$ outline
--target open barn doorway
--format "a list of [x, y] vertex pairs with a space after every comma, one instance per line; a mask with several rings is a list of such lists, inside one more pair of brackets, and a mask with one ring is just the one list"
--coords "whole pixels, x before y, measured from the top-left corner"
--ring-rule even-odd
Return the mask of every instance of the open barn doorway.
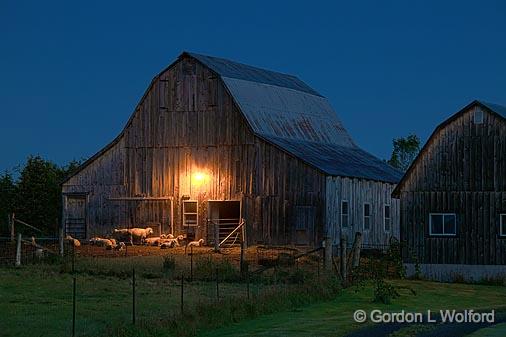
[[64, 212], [65, 216], [63, 220], [64, 225], [64, 229], [65, 235], [69, 235], [77, 239], [85, 239], [87, 235], [87, 195], [84, 193], [76, 193], [64, 195]]
[[242, 231], [237, 229], [241, 222], [241, 201], [208, 201], [208, 219], [207, 240], [208, 244], [214, 243], [216, 235], [215, 226], [218, 228], [218, 238], [222, 246], [230, 246], [239, 245], [242, 239], [241, 236]]

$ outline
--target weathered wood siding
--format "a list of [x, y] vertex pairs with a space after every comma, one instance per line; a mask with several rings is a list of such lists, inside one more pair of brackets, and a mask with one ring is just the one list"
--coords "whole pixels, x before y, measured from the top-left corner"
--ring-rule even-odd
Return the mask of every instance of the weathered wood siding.
[[[249, 243], [260, 242], [282, 244], [294, 242], [295, 232], [293, 208], [297, 206], [315, 206], [316, 225], [309, 235], [311, 245], [323, 234], [325, 178], [323, 174], [254, 135], [218, 77], [207, 68], [191, 58], [183, 58], [156, 78], [137, 107], [118, 142], [66, 183], [63, 187], [63, 192], [89, 192], [89, 235], [100, 234], [110, 231], [113, 226], [139, 225], [139, 221], [157, 221], [167, 223], [170, 216], [168, 203], [150, 201], [151, 207], [142, 206], [147, 202], [107, 202], [108, 197], [173, 197], [174, 218], [174, 232], [181, 231], [181, 197], [186, 196], [199, 201], [200, 235], [204, 236], [207, 213], [207, 200], [242, 200], [242, 215], [246, 220]], [[196, 172], [204, 172], [208, 178], [200, 187], [191, 179]]]
[[[361, 232], [363, 235], [363, 244], [367, 247], [374, 247], [381, 248], [382, 245], [387, 245], [391, 237], [399, 238], [399, 199], [393, 199], [391, 195], [395, 185], [391, 184], [361, 179], [342, 177], [327, 177], [326, 196], [326, 226], [328, 233], [334, 240], [335, 245], [339, 243], [341, 236], [345, 236], [350, 244], [354, 239], [355, 232]], [[341, 221], [341, 201], [348, 201], [349, 208], [348, 227], [343, 227]], [[371, 204], [371, 221], [369, 230], [364, 230], [364, 221], [363, 206], [365, 202]], [[390, 231], [385, 231], [384, 224], [384, 205], [390, 205], [391, 221], [391, 226]]]
[[[506, 124], [503, 119], [485, 110], [483, 124], [474, 124], [473, 119], [474, 107], [461, 114], [438, 132], [429, 141], [412, 171], [407, 177], [400, 191], [401, 207], [401, 239], [407, 242], [407, 247], [402, 254], [407, 262], [415, 255], [423, 263], [506, 264], [506, 240], [499, 237], [499, 213], [506, 213]], [[453, 237], [429, 237], [429, 213], [456, 213], [457, 235]]]

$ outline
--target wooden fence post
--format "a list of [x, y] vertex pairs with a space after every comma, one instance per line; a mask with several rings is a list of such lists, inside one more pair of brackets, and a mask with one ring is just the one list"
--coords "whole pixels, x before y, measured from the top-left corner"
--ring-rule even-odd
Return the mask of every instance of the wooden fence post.
[[356, 232], [355, 237], [355, 238], [352, 249], [352, 267], [358, 267], [360, 263], [360, 257], [362, 242], [362, 235], [360, 232]]
[[326, 237], [324, 241], [324, 266], [327, 271], [330, 271], [332, 268], [332, 257], [333, 253], [332, 251], [333, 249], [332, 240], [330, 237]]
[[21, 265], [21, 244], [22, 234], [20, 233], [19, 232], [17, 236], [16, 251], [16, 257], [15, 266], [18, 267]]
[[15, 240], [15, 228], [14, 217], [14, 213], [10, 214], [8, 214], [8, 220], [10, 231], [11, 242], [14, 242]]
[[60, 252], [60, 256], [64, 257], [64, 247], [63, 232], [63, 228], [60, 228], [59, 235], [59, 240]]
[[343, 286], [346, 286], [347, 278], [347, 242], [346, 237], [342, 236], [340, 243], [340, 269], [342, 280]]

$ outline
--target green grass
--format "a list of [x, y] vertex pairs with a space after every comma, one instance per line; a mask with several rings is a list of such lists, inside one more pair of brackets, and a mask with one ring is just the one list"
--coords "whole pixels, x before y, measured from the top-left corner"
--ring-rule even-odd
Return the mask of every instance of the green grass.
[[358, 309], [369, 311], [373, 309], [380, 309], [384, 311], [395, 311], [403, 309], [407, 311], [420, 311], [446, 309], [464, 309], [468, 308], [477, 310], [493, 308], [497, 309], [506, 308], [506, 287], [478, 285], [448, 284], [420, 281], [394, 281], [395, 284], [409, 287], [416, 291], [417, 295], [413, 295], [409, 290], [400, 289], [401, 297], [393, 301], [392, 305], [383, 305], [372, 302], [373, 294], [372, 287], [367, 287], [356, 294], [351, 288], [345, 291], [333, 301], [311, 305], [300, 310], [283, 312], [264, 316], [254, 320], [248, 320], [216, 330], [207, 332], [201, 331], [200, 336], [210, 337], [243, 336], [269, 336], [273, 337], [290, 336], [342, 336], [355, 329], [363, 327], [367, 323], [361, 324], [353, 322], [353, 312]]
[[[70, 335], [72, 312], [72, 275], [43, 271], [38, 271], [34, 268], [25, 267], [19, 270], [9, 269], [0, 269], [0, 336], [49, 336]], [[113, 277], [85, 275], [77, 275], [77, 326], [78, 336], [93, 336], [100, 335], [106, 330], [124, 322], [131, 323], [132, 293], [131, 280]], [[146, 279], [138, 276], [137, 281], [137, 316], [139, 321], [155, 321], [180, 312], [180, 281], [168, 279]], [[185, 305], [187, 309], [199, 302], [214, 301], [216, 297], [216, 284], [212, 282], [195, 282], [185, 284]], [[220, 283], [221, 297], [227, 297], [243, 295], [246, 289], [242, 284]], [[264, 286], [256, 285], [251, 287], [253, 293], [264, 290]]]
[[506, 323], [501, 323], [496, 325], [478, 330], [467, 336], [470, 337], [502, 337], [506, 336]]
[[434, 325], [414, 324], [400, 329], [390, 334], [388, 337], [416, 337], [416, 335], [423, 332], [427, 332], [435, 329], [437, 327]]
[[[296, 284], [276, 284], [255, 280], [250, 285], [250, 294], [253, 302], [246, 302], [246, 283], [219, 282], [220, 302], [217, 306], [215, 281], [204, 281], [184, 282], [184, 320], [180, 316], [180, 279], [175, 279], [161, 271], [161, 258], [147, 258], [131, 259], [136, 266], [137, 322], [143, 327], [133, 329], [131, 325], [132, 300], [131, 271], [132, 265], [121, 259], [107, 259], [92, 261], [82, 260], [77, 266], [77, 336], [169, 336], [169, 331], [176, 331], [178, 335], [184, 334], [193, 335], [198, 327], [214, 328], [246, 318], [306, 304], [336, 294], [314, 288], [312, 283], [307, 286]], [[70, 336], [72, 312], [72, 276], [66, 272], [68, 266], [42, 264], [25, 266], [18, 269], [10, 268], [0, 270], [0, 336]], [[214, 267], [205, 264], [200, 268], [196, 268], [195, 274], [207, 278], [215, 272]], [[224, 271], [223, 276], [233, 279], [238, 272], [225, 263], [218, 262]], [[298, 295], [302, 288], [305, 296]]]
[[[390, 305], [372, 304], [373, 291], [369, 285], [357, 292], [353, 287], [339, 293], [333, 282], [325, 283], [312, 279], [303, 280], [306, 274], [297, 270], [282, 270], [251, 281], [251, 300], [246, 300], [246, 284], [240, 282], [238, 271], [226, 263], [211, 263], [205, 257], [195, 264], [195, 277], [201, 281], [185, 282], [185, 318], [180, 317], [180, 281], [176, 278], [183, 273], [189, 273], [184, 261], [176, 260], [175, 269], [168, 272], [163, 270], [163, 259], [159, 257], [133, 257], [121, 259], [80, 259], [77, 264], [77, 336], [146, 337], [179, 335], [225, 336], [339, 336], [366, 325], [353, 322], [352, 315], [356, 309], [408, 310], [415, 311], [446, 309], [478, 309], [505, 308], [506, 287], [480, 285], [446, 284], [418, 281], [393, 281], [396, 285], [415, 289], [416, 296], [406, 289], [400, 289], [401, 296]], [[30, 265], [19, 268], [0, 268], [0, 336], [52, 336], [69, 336], [71, 329], [72, 307], [72, 277], [68, 272], [69, 268], [68, 261], [66, 266], [55, 264]], [[131, 268], [136, 267], [137, 281], [137, 327], [131, 326]], [[215, 267], [220, 267], [227, 282], [220, 282], [221, 301], [218, 307], [216, 297], [216, 283], [212, 280]]]

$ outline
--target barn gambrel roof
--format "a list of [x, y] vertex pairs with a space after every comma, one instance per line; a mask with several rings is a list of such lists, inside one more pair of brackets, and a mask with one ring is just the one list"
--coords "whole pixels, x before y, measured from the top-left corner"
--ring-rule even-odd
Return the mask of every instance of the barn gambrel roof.
[[328, 100], [295, 76], [274, 72], [219, 58], [190, 53], [182, 53], [198, 60], [219, 75], [255, 134], [265, 140], [288, 152], [329, 175], [353, 177], [396, 183], [400, 180], [402, 173], [389, 165], [358, 147], [346, 130]]
[[[219, 76], [255, 135], [328, 175], [361, 178], [392, 183], [397, 183], [402, 176], [401, 172], [358, 147], [348, 133], [327, 99], [295, 76], [285, 74], [255, 67], [224, 59], [187, 52], [183, 52], [178, 59], [153, 79], [141, 101], [161, 74], [185, 57], [192, 57], [209, 68]], [[66, 181], [83, 169], [117, 143], [132, 120], [132, 115], [121, 134], [101, 150], [84, 162]]]

